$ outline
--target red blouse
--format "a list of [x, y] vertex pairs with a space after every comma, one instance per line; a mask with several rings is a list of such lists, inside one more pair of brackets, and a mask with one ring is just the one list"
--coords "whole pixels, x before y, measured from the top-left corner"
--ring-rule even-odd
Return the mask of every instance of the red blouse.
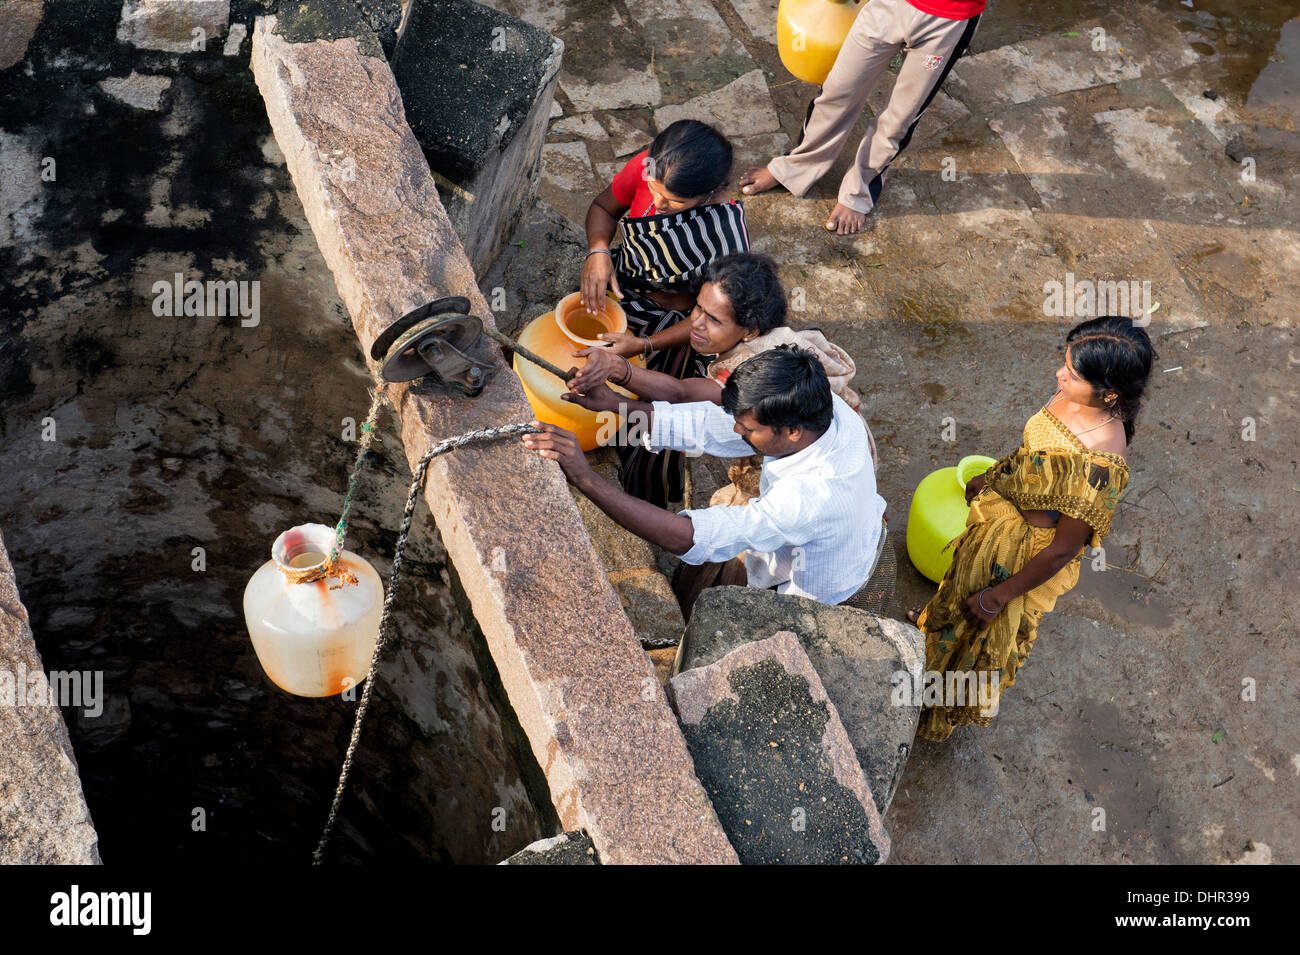
[[646, 149], [634, 156], [614, 178], [611, 184], [611, 190], [615, 199], [621, 204], [629, 207], [628, 215], [632, 217], [641, 217], [656, 214], [654, 198], [648, 187], [648, 177], [644, 175], [645, 160], [650, 150]]
[[[611, 192], [616, 200], [629, 208], [628, 216], [633, 218], [657, 215], [654, 197], [648, 186], [648, 177], [644, 173], [646, 159], [650, 150], [646, 149], [632, 158], [614, 178], [611, 184]], [[737, 199], [730, 199], [730, 203], [736, 203]]]
[[986, 5], [985, 0], [907, 0], [911, 5], [921, 11], [930, 15], [953, 20], [966, 20], [983, 13]]

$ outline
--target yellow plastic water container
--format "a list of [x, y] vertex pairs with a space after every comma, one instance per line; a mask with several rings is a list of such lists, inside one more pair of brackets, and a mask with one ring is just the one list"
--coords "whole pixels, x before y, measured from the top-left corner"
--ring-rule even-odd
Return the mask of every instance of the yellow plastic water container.
[[[574, 350], [590, 347], [608, 347], [608, 343], [596, 338], [601, 333], [621, 333], [627, 331], [626, 315], [616, 299], [607, 296], [600, 313], [593, 313], [582, 306], [580, 293], [576, 292], [564, 297], [554, 311], [546, 313], [529, 323], [518, 337], [519, 344], [563, 369], [585, 366], [586, 359], [573, 357]], [[513, 365], [537, 420], [569, 430], [576, 435], [584, 451], [590, 451], [614, 438], [622, 421], [617, 415], [596, 413], [561, 398], [568, 390], [567, 383], [545, 369], [516, 354]], [[610, 384], [617, 393], [634, 398], [632, 393]], [[643, 359], [633, 358], [631, 363], [644, 367]]]
[[385, 590], [379, 576], [367, 561], [351, 551], [342, 550], [333, 567], [337, 576], [302, 582], [293, 581], [323, 566], [334, 544], [335, 529], [321, 524], [304, 524], [282, 533], [273, 544], [272, 557], [250, 579], [243, 597], [245, 619], [257, 657], [267, 675], [279, 688], [298, 696], [320, 698], [339, 694], [365, 680], [376, 644]]
[[866, 4], [866, 0], [780, 0], [777, 27], [778, 50], [782, 62], [791, 74], [804, 81], [819, 86], [825, 82], [843, 43], [858, 14]]
[[955, 467], [946, 467], [930, 473], [919, 483], [911, 501], [906, 536], [907, 550], [912, 563], [924, 576], [937, 583], [942, 579], [952, 562], [953, 550], [944, 548], [964, 531], [969, 510], [964, 497], [967, 483], [997, 463], [996, 459], [981, 455], [971, 455], [961, 459]]

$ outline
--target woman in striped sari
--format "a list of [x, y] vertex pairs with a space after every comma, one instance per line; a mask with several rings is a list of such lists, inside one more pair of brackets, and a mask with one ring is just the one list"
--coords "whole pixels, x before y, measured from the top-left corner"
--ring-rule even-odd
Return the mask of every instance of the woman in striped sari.
[[[732, 148], [724, 136], [711, 126], [692, 120], [679, 120], [662, 131], [647, 150], [633, 157], [589, 207], [586, 224], [589, 249], [580, 278], [583, 305], [595, 312], [607, 290], [618, 297], [628, 319], [629, 333], [601, 336], [617, 355], [646, 357], [646, 368], [680, 379], [704, 376], [709, 356], [699, 356], [690, 348], [691, 323], [684, 320], [694, 308], [705, 269], [712, 260], [750, 248], [742, 207], [724, 189], [732, 167]], [[621, 441], [618, 446], [624, 487], [629, 493], [660, 506], [683, 499], [683, 458], [680, 452], [655, 452]], [[609, 248], [615, 232], [621, 230], [622, 244], [616, 249]]]

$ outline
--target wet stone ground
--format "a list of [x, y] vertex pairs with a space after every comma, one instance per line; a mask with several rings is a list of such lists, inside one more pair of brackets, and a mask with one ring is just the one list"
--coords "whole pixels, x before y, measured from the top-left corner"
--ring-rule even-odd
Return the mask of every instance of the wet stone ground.
[[[1129, 457], [1133, 477], [1106, 545], [1104, 572], [1085, 565], [1080, 584], [1045, 622], [1031, 658], [990, 729], [962, 728], [944, 745], [919, 740], [888, 817], [895, 862], [1300, 862], [1300, 732], [1297, 728], [1297, 616], [1291, 543], [1300, 535], [1300, 455], [1295, 320], [1300, 274], [1300, 7], [1293, 3], [1176, 2], [995, 2], [964, 58], [919, 124], [862, 235], [835, 239], [822, 229], [851, 150], [805, 200], [777, 191], [745, 203], [753, 247], [774, 256], [796, 303], [796, 324], [820, 327], [854, 356], [866, 413], [881, 449], [880, 483], [901, 560], [896, 615], [934, 592], [901, 551], [911, 493], [923, 475], [973, 452], [1000, 455], [1016, 446], [1024, 420], [1052, 395], [1064, 334], [1078, 318], [1044, 312], [1046, 283], [1085, 279], [1150, 282], [1151, 334], [1160, 355]], [[563, 38], [566, 48], [537, 207], [484, 284], [508, 290], [507, 326], [537, 315], [576, 285], [584, 244], [580, 227], [590, 199], [659, 128], [684, 115], [716, 122], [734, 141], [739, 172], [789, 148], [813, 90], [784, 71], [775, 52], [774, 4], [760, 0], [490, 2]], [[868, 101], [881, 109], [892, 77]]]
[[[370, 403], [358, 346], [273, 139], [248, 64], [248, 43], [229, 58], [220, 49], [180, 56], [136, 51], [113, 40], [120, 2], [49, 3], [25, 61], [0, 81], [0, 139], [4, 167], [3, 338], [0, 348], [0, 520], [43, 661], [48, 669], [103, 670], [107, 701], [98, 719], [64, 710], [105, 861], [164, 859], [307, 862], [323, 824], [352, 725], [355, 702], [291, 698], [263, 676], [243, 627], [241, 592], [281, 531], [304, 521], [333, 524], [340, 511], [356, 431]], [[548, 801], [535, 806], [521, 773], [528, 753], [479, 637], [466, 628], [444, 549], [420, 504], [398, 606], [396, 647], [385, 659], [329, 859], [494, 862], [554, 829]], [[346, 545], [372, 562], [386, 580], [410, 475], [389, 417], [365, 470]], [[260, 322], [247, 328], [238, 317], [157, 315], [151, 285], [178, 272], [190, 278], [260, 282]], [[111, 96], [101, 83], [135, 73], [153, 77], [140, 107]], [[41, 157], [56, 159], [56, 179], [40, 181]], [[56, 440], [41, 440], [48, 418]]]

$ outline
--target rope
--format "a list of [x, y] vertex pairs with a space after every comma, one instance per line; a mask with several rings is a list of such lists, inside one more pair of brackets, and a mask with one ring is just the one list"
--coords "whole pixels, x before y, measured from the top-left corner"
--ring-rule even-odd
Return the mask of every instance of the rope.
[[356, 585], [358, 581], [355, 575], [348, 571], [337, 567], [338, 557], [342, 550], [360, 476], [366, 456], [375, 440], [377, 423], [385, 397], [386, 382], [377, 379], [368, 415], [361, 426], [361, 434], [355, 459], [349, 478], [340, 518], [336, 526], [333, 545], [323, 564], [299, 570], [286, 567], [280, 568], [290, 584], [304, 583], [329, 578], [339, 578], [339, 583], [329, 589], [338, 589], [347, 584]]
[[332, 567], [342, 549], [364, 459], [375, 439], [377, 422], [386, 396], [386, 382], [377, 381], [368, 415], [361, 427], [361, 434], [340, 517], [336, 527], [334, 545], [326, 562], [327, 566]]
[[[348, 780], [374, 686], [379, 659], [387, 644], [393, 608], [404, 557], [404, 552], [416, 504], [423, 486], [428, 465], [436, 457], [466, 445], [539, 430], [530, 424], [525, 423], [472, 431], [442, 441], [427, 450], [414, 470], [394, 551], [393, 564], [382, 612], [375, 646], [362, 697], [358, 706], [350, 739], [326, 823], [313, 855], [313, 866], [322, 864], [325, 849], [336, 823], [337, 815]], [[343, 513], [338, 526], [334, 551], [336, 555], [341, 546], [357, 478], [365, 451], [360, 449], [350, 481]], [[383, 390], [382, 385], [376, 391], [369, 416], [363, 428], [363, 444], [372, 436]]]

